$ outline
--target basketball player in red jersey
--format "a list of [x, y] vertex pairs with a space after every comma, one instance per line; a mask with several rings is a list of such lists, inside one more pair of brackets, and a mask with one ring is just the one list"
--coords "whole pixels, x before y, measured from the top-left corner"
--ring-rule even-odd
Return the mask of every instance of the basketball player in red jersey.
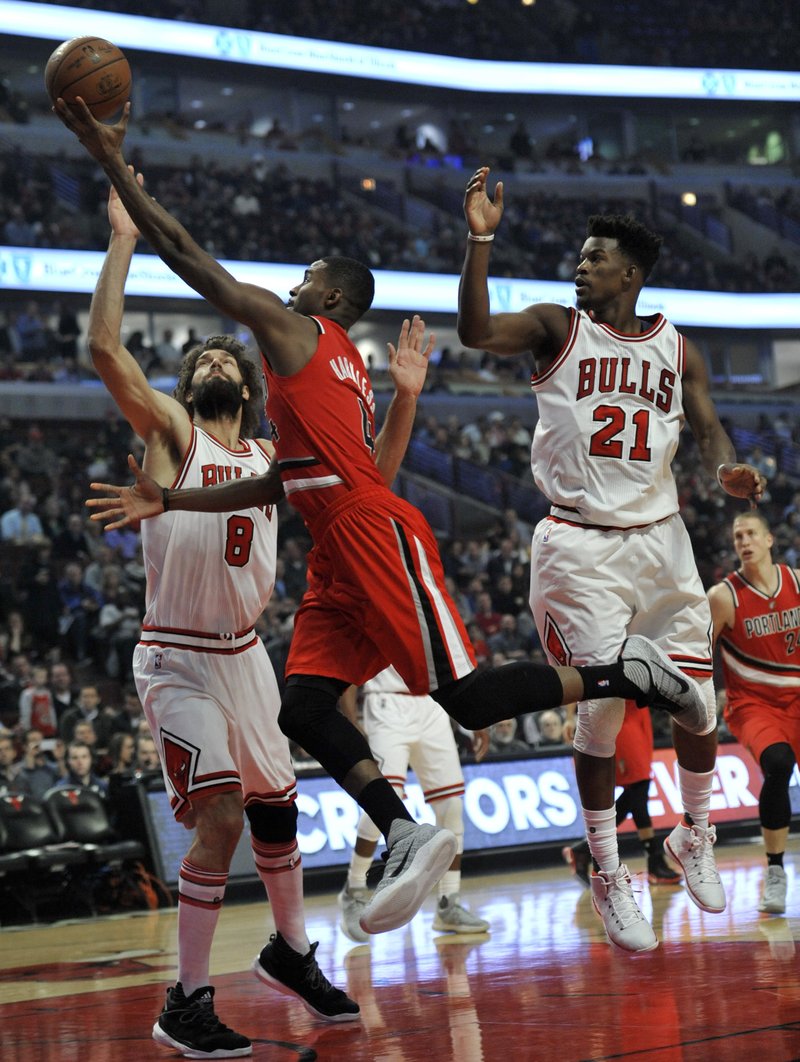
[[734, 519], [733, 542], [741, 567], [709, 591], [715, 638], [720, 649], [726, 693], [725, 719], [732, 734], [749, 750], [765, 775], [759, 799], [759, 816], [767, 859], [767, 871], [759, 911], [778, 914], [785, 912], [787, 883], [783, 860], [791, 819], [789, 785], [800, 750], [800, 571], [773, 562], [771, 551], [774, 541], [767, 522], [760, 513], [746, 513]]
[[[705, 708], [703, 727], [688, 730], [672, 721], [685, 817], [665, 841], [666, 851], [681, 865], [692, 900], [704, 911], [723, 911], [726, 897], [712, 856], [715, 831], [708, 819], [717, 740], [708, 604], [681, 518], [671, 464], [685, 417], [691, 425], [704, 467], [730, 495], [759, 501], [766, 481], [755, 468], [735, 463], [735, 452], [710, 399], [707, 376], [700, 352], [660, 314], [644, 318], [637, 313], [637, 298], [658, 256], [661, 239], [630, 217], [591, 217], [576, 269], [576, 310], [544, 302], [513, 313], [491, 314], [488, 279], [491, 246], [503, 212], [503, 184], [499, 181], [492, 199], [487, 192], [488, 167], [479, 168], [467, 183], [464, 204], [469, 236], [459, 292], [458, 336], [465, 345], [502, 355], [530, 355], [539, 416], [532, 447], [532, 469], [537, 486], [552, 504], [551, 513], [535, 528], [532, 547], [531, 606], [542, 643], [554, 663], [592, 664], [612, 658], [631, 633], [649, 636], [686, 673], [701, 679]], [[614, 804], [615, 742], [624, 714], [624, 700], [602, 691], [580, 699], [574, 747], [577, 779], [591, 853], [601, 870], [591, 878], [593, 900], [612, 942], [629, 951], [646, 951], [658, 946], [654, 932], [635, 904], [627, 868], [619, 861]]]
[[[277, 501], [283, 491], [304, 518], [315, 545], [309, 556], [308, 589], [296, 616], [279, 722], [284, 733], [298, 742], [356, 800], [386, 838], [389, 851], [384, 876], [359, 920], [370, 934], [392, 929], [410, 920], [458, 852], [452, 831], [414, 823], [391, 784], [382, 776], [361, 732], [337, 710], [338, 698], [348, 685], [360, 685], [392, 663], [413, 695], [429, 693], [465, 728], [478, 731], [503, 718], [605, 693], [659, 704], [682, 716], [695, 731], [705, 727], [705, 710], [699, 689], [645, 638], [632, 638], [600, 667], [555, 668], [519, 662], [478, 673], [465, 626], [446, 590], [436, 538], [421, 513], [391, 492], [386, 470], [401, 459], [410, 433], [393, 432], [389, 461], [375, 435], [373, 391], [361, 357], [346, 333], [371, 305], [375, 280], [363, 263], [337, 256], [313, 262], [284, 305], [276, 293], [238, 281], [200, 247], [183, 227], [144, 192], [128, 168], [121, 151], [130, 106], [115, 127], [96, 122], [82, 101], [70, 107], [59, 99], [54, 110], [104, 168], [135, 224], [170, 268], [226, 315], [250, 327], [262, 353], [268, 390], [267, 408], [280, 478], [268, 476], [197, 489], [164, 492], [151, 478], [138, 474], [135, 490], [119, 488], [115, 511], [143, 519], [168, 510], [228, 511]], [[423, 343], [424, 324], [416, 318], [401, 331], [401, 344], [423, 359], [432, 347]]]
[[[266, 650], [252, 626], [269, 601], [276, 574], [277, 514], [270, 508], [246, 507], [229, 518], [176, 513], [141, 527], [147, 576], [146, 615], [132, 664], [137, 690], [156, 742], [175, 818], [196, 831], [178, 874], [177, 983], [167, 991], [164, 1009], [152, 1029], [155, 1040], [194, 1058], [251, 1055], [251, 1041], [216, 1018], [209, 978], [210, 949], [224, 897], [231, 860], [247, 814], [255, 866], [267, 892], [276, 932], [252, 965], [257, 976], [272, 987], [300, 998], [312, 1015], [332, 1022], [358, 1020], [359, 1006], [324, 978], [305, 930], [302, 864], [296, 836], [296, 783], [287, 741], [278, 726], [280, 694]], [[260, 371], [232, 336], [214, 336], [190, 350], [182, 362], [174, 399], [153, 388], [120, 338], [126, 279], [139, 234], [112, 187], [108, 204], [112, 235], [90, 308], [88, 338], [94, 366], [131, 426], [145, 442], [144, 466], [167, 482], [200, 485], [235, 476], [265, 475], [274, 453], [271, 443], [255, 437], [262, 410]]]

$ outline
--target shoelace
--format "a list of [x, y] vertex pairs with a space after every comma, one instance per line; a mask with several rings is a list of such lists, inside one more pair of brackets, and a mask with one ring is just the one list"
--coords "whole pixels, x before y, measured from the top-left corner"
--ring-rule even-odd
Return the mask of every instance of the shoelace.
[[716, 826], [710, 826], [702, 835], [697, 828], [692, 828], [689, 846], [689, 851], [694, 863], [703, 880], [710, 880], [716, 883], [720, 881], [713, 855], [713, 846], [716, 842]]
[[640, 921], [644, 918], [635, 900], [630, 880], [624, 876], [613, 876], [608, 884], [606, 900], [611, 906], [615, 916], [623, 929]]
[[213, 1002], [209, 999], [201, 999], [193, 1002], [183, 1009], [179, 1016], [179, 1021], [200, 1026], [203, 1032], [231, 1032], [229, 1028], [223, 1024], [214, 1011]]

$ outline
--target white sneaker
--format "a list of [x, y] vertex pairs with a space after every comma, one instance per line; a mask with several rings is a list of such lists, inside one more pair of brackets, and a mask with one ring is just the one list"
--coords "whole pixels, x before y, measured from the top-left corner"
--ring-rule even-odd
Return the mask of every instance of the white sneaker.
[[348, 938], [356, 943], [365, 943], [369, 941], [369, 935], [361, 928], [359, 920], [369, 901], [370, 891], [365, 888], [350, 888], [346, 882], [337, 899], [341, 910], [340, 927]]
[[417, 912], [428, 895], [451, 865], [457, 853], [457, 839], [451, 831], [425, 824], [421, 825], [405, 820], [395, 820], [387, 838], [389, 849], [383, 877], [360, 918], [360, 926], [367, 933], [374, 934], [394, 929], [407, 923]]
[[462, 905], [458, 894], [443, 896], [439, 898], [432, 928], [437, 931], [467, 934], [480, 934], [487, 933], [490, 928], [489, 923], [475, 915]]
[[783, 867], [776, 865], [769, 865], [767, 869], [762, 897], [758, 910], [764, 913], [782, 914], [786, 911], [787, 876]]
[[719, 913], [726, 909], [726, 899], [724, 889], [715, 862], [713, 846], [716, 842], [716, 831], [713, 825], [705, 829], [696, 825], [687, 826], [680, 822], [664, 841], [664, 852], [678, 863], [684, 872], [686, 887], [693, 901], [701, 910], [712, 913]]
[[590, 880], [593, 904], [603, 921], [608, 936], [612, 943], [629, 952], [643, 952], [655, 949], [658, 945], [657, 937], [634, 900], [628, 868], [621, 863], [616, 871], [593, 874]]
[[689, 733], [704, 734], [709, 730], [705, 697], [696, 681], [681, 672], [665, 653], [651, 640], [642, 636], [635, 635], [627, 638], [622, 647], [619, 658], [622, 663], [625, 676], [641, 690], [641, 696], [635, 699], [639, 707], [647, 706], [665, 709]]

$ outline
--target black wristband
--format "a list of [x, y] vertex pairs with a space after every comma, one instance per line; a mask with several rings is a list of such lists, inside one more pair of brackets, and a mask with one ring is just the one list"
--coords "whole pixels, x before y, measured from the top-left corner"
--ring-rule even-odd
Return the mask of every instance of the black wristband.
[[169, 511], [169, 488], [165, 487], [162, 490], [162, 498], [163, 512], [165, 513]]

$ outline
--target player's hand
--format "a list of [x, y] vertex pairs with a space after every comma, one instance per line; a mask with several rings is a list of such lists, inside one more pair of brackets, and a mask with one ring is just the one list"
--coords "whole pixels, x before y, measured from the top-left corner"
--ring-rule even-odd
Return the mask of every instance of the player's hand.
[[767, 485], [766, 477], [754, 467], [743, 463], [728, 463], [720, 465], [717, 471], [717, 478], [724, 491], [732, 496], [751, 500], [751, 508], [755, 508], [762, 499]]
[[162, 493], [163, 487], [151, 477], [142, 471], [132, 454], [128, 455], [128, 464], [137, 479], [132, 487], [93, 482], [90, 485], [93, 490], [107, 492], [105, 497], [87, 499], [85, 504], [88, 508], [98, 510], [91, 515], [92, 521], [114, 521], [106, 523], [105, 531], [124, 527], [161, 514], [164, 510]]
[[490, 733], [488, 727], [487, 729], [477, 730], [473, 731], [472, 746], [473, 752], [476, 762], [480, 762], [484, 757], [488, 750], [490, 742]]
[[481, 167], [471, 177], [466, 188], [464, 200], [464, 211], [470, 232], [475, 235], [489, 235], [494, 233], [500, 222], [503, 212], [503, 182], [497, 182], [493, 199], [488, 196], [487, 185], [489, 167]]
[[113, 125], [103, 123], [94, 118], [82, 97], [77, 97], [74, 103], [67, 104], [63, 98], [59, 97], [53, 106], [53, 110], [66, 127], [72, 132], [93, 158], [102, 164], [108, 162], [119, 152], [127, 130], [131, 106], [130, 101], [126, 103], [119, 121]]
[[434, 348], [435, 334], [431, 333], [426, 344], [425, 339], [425, 321], [415, 314], [412, 320], [404, 319], [396, 348], [392, 343], [388, 343], [389, 370], [397, 394], [406, 394], [416, 397], [421, 393], [425, 382], [430, 356]]
[[[140, 236], [140, 232], [128, 213], [115, 187], [111, 184], [107, 207], [108, 215], [112, 230], [115, 235], [128, 236], [138, 239]], [[142, 188], [144, 183], [144, 176], [140, 173], [134, 175], [134, 167], [129, 164], [128, 169]]]

